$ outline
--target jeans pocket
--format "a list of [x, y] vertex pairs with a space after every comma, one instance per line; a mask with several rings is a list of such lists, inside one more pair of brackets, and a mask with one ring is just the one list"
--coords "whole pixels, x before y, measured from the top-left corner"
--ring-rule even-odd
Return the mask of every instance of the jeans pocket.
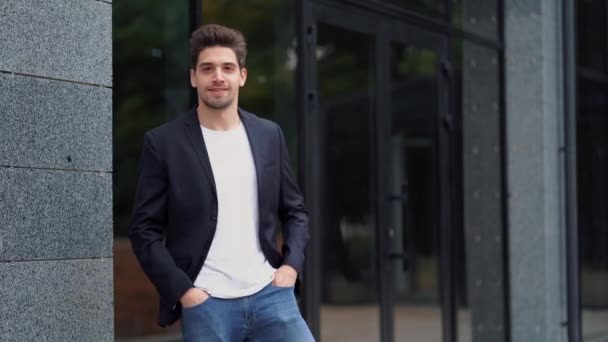
[[212, 298], [210, 295], [209, 297], [202, 302], [190, 307], [182, 307], [182, 310], [183, 312], [195, 310], [200, 308], [206, 305]]

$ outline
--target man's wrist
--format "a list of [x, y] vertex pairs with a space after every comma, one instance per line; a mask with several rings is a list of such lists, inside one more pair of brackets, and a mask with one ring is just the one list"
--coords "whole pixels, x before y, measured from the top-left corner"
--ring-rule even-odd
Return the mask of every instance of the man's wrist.
[[297, 277], [298, 273], [296, 269], [292, 266], [287, 264], [284, 264], [280, 267], [282, 268], [290, 273], [294, 276]]

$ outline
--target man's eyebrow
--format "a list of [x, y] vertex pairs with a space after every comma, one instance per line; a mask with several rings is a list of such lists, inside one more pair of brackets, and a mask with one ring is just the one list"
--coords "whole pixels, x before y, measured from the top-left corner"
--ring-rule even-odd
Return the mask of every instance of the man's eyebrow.
[[[215, 65], [215, 63], [209, 62], [203, 62], [198, 65], [199, 67], [204, 66], [211, 66]], [[221, 65], [226, 66], [236, 66], [238, 65], [234, 62], [223, 62], [225, 63], [221, 63]]]

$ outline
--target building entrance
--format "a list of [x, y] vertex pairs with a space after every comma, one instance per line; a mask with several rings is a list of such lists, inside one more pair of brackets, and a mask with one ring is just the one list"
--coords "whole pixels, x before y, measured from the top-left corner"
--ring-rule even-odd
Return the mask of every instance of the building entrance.
[[447, 41], [443, 36], [395, 21], [341, 8], [317, 5], [310, 8], [306, 29], [308, 58], [303, 63], [308, 84], [304, 143], [308, 170], [315, 176], [307, 181], [307, 199], [317, 217], [311, 226], [313, 237], [308, 268], [313, 275], [307, 275], [306, 315], [321, 341], [453, 341], [455, 333], [452, 264], [451, 189], [449, 180], [454, 167], [450, 141], [453, 127], [449, 106], [450, 67], [447, 62]]

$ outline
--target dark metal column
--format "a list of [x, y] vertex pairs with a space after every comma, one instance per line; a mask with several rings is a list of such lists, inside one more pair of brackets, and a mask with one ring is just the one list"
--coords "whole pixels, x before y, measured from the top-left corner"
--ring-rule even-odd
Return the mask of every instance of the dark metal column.
[[566, 237], [567, 269], [567, 304], [568, 334], [570, 342], [582, 342], [582, 332], [580, 310], [581, 306], [580, 295], [580, 276], [578, 242], [577, 209], [576, 138], [576, 113], [577, 109], [576, 100], [576, 47], [577, 43], [576, 36], [576, 9], [574, 0], [563, 0], [563, 23], [564, 91], [565, 134], [566, 142], [565, 150], [566, 192]]
[[387, 219], [389, 213], [387, 202], [389, 195], [387, 183], [388, 148], [387, 139], [379, 138], [390, 136], [391, 107], [390, 90], [390, 43], [386, 35], [387, 28], [381, 24], [381, 33], [376, 36], [374, 56], [371, 60], [379, 61], [373, 71], [376, 80], [375, 95], [375, 116], [372, 123], [375, 129], [373, 140], [375, 144], [374, 148], [376, 152], [373, 161], [374, 168], [373, 173], [375, 186], [377, 190], [375, 198], [376, 225], [376, 266], [378, 270], [376, 280], [380, 305], [380, 342], [393, 342], [395, 338], [394, 333], [395, 329], [394, 322], [394, 292], [392, 286], [391, 261], [388, 257], [389, 246], [388, 235], [389, 229]]
[[297, 84], [296, 88], [297, 98], [298, 151], [299, 181], [302, 187], [309, 212], [310, 219], [309, 223], [311, 236], [306, 253], [306, 259], [303, 282], [301, 290], [303, 300], [302, 305], [303, 314], [316, 340], [320, 338], [321, 262], [321, 198], [319, 182], [320, 178], [320, 159], [315, 157], [320, 149], [316, 135], [318, 99], [316, 89], [316, 78], [317, 73], [315, 61], [316, 29], [311, 14], [311, 3], [306, 0], [297, 0], [296, 7], [297, 61]]

